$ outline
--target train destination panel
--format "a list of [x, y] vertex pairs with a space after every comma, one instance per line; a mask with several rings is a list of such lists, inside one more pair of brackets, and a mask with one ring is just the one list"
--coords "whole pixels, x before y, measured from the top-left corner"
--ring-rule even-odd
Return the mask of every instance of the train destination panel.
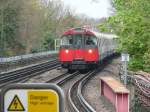
[[[4, 90], [2, 96], [3, 103], [2, 108], [3, 109], [2, 112], [13, 112], [11, 111], [20, 112], [63, 112], [63, 94], [60, 88], [55, 85], [52, 85], [47, 88], [43, 88], [42, 86], [44, 85], [38, 85], [39, 87], [41, 86], [41, 88], [34, 88], [35, 84], [34, 86], [30, 84], [29, 83], [29, 85], [21, 85], [17, 85], [14, 89], [14, 86], [13, 85]], [[47, 84], [45, 87], [47, 87], [49, 86]], [[30, 85], [31, 87], [30, 89], [29, 86]], [[21, 88], [22, 86], [22, 90]], [[17, 88], [18, 87], [20, 88]]]

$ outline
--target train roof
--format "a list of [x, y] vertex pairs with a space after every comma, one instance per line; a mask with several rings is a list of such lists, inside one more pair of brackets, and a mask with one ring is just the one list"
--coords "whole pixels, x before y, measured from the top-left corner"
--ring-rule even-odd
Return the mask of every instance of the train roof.
[[118, 38], [118, 36], [114, 34], [105, 34], [107, 33], [94, 32], [95, 36], [99, 38], [106, 38], [110, 39], [114, 38]]
[[67, 35], [78, 34], [84, 34], [96, 36], [98, 38], [107, 38], [108, 39], [117, 38], [117, 36], [113, 34], [107, 34], [94, 31], [90, 29], [84, 28], [73, 28], [71, 29], [70, 29], [64, 32], [63, 35], [63, 36]]

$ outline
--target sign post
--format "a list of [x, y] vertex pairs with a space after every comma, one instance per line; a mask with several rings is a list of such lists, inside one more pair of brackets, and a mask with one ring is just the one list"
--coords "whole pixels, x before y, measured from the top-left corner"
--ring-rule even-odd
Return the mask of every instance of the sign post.
[[61, 89], [57, 85], [51, 84], [16, 84], [7, 86], [3, 89], [2, 90], [1, 99], [2, 103], [1, 108], [1, 112], [12, 112], [10, 111], [17, 112], [64, 112], [64, 95]]
[[125, 53], [122, 53], [121, 56], [121, 60], [123, 63], [123, 71], [124, 75], [123, 73], [124, 77], [124, 83], [126, 87], [127, 84], [127, 74], [128, 76], [127, 69], [127, 63], [129, 60], [129, 54]]

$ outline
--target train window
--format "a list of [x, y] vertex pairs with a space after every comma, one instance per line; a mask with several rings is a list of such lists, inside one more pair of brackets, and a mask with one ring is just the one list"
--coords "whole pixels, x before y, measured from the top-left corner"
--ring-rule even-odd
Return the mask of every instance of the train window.
[[85, 40], [85, 45], [97, 45], [97, 41], [96, 37], [92, 36], [90, 36], [86, 35]]
[[62, 45], [73, 45], [73, 37], [71, 35], [67, 35], [67, 36], [62, 37], [61, 44]]
[[74, 35], [75, 39], [75, 46], [79, 46], [78, 47], [82, 45], [83, 41], [82, 35]]

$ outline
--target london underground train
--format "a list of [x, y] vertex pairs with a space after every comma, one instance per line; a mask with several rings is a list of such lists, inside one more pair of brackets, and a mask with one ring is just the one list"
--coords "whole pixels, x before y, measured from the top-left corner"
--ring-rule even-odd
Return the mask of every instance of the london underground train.
[[69, 70], [76, 70], [87, 69], [92, 67], [96, 67], [102, 59], [111, 55], [115, 53], [116, 45], [116, 41], [117, 37], [116, 35], [99, 33], [89, 29], [85, 28], [72, 28], [74, 29], [70, 29], [64, 32], [61, 38], [61, 43], [59, 51], [59, 61], [60, 61], [63, 68], [67, 68]]

